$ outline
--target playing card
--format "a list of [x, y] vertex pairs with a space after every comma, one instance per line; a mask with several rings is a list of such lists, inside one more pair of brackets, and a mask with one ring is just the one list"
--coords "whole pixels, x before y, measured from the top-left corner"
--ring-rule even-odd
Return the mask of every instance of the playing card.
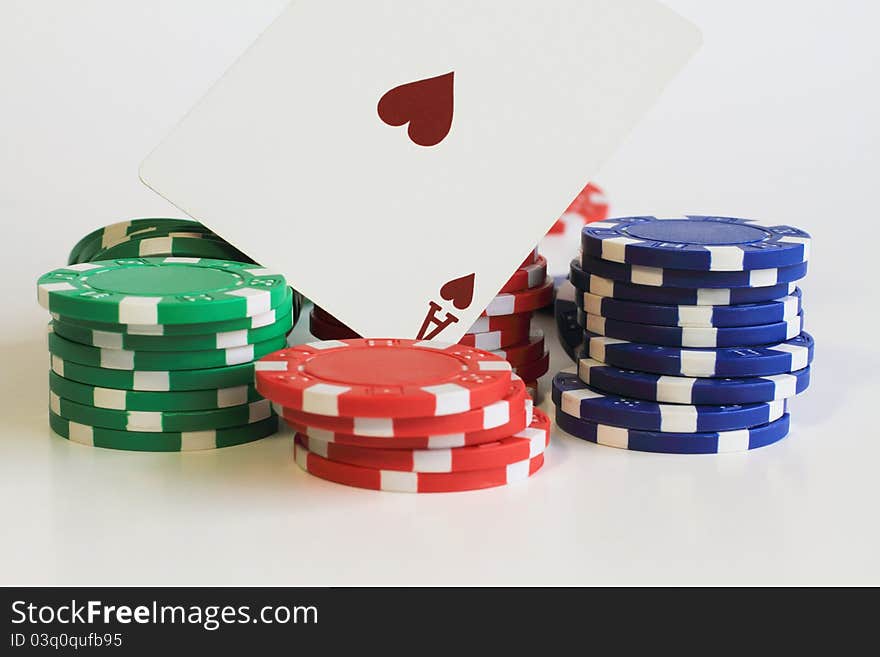
[[375, 337], [430, 337], [451, 342], [459, 339], [563, 210], [697, 48], [701, 39], [695, 27], [655, 0], [336, 0], [294, 1], [141, 166], [143, 182], [264, 265], [284, 272], [292, 285], [360, 334]]

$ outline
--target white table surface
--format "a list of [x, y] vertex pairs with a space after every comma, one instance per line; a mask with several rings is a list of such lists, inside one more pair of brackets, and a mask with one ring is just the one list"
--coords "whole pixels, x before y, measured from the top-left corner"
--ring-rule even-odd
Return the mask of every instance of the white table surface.
[[[35, 279], [63, 262], [86, 220], [96, 227], [126, 217], [175, 214], [136, 180], [137, 163], [282, 6], [284, 2], [181, 2], [4, 3], [0, 9], [0, 76], [6, 92], [0, 110], [0, 206], [4, 250], [0, 334], [2, 426], [0, 435], [0, 584], [292, 584], [683, 584], [880, 583], [878, 384], [877, 202], [876, 183], [880, 168], [877, 17], [877, 7], [864, 3], [670, 3], [703, 27], [706, 45], [597, 178], [612, 200], [614, 214], [712, 212], [797, 224], [815, 236], [809, 277], [803, 284], [807, 323], [817, 342], [812, 388], [792, 404], [793, 434], [779, 444], [750, 453], [719, 456], [652, 455], [599, 447], [555, 432], [545, 468], [524, 485], [464, 494], [410, 495], [357, 490], [322, 481], [301, 472], [293, 462], [290, 434], [235, 448], [188, 454], [146, 454], [87, 448], [52, 436], [46, 424], [46, 313], [35, 302]], [[546, 317], [554, 371], [568, 364]]]

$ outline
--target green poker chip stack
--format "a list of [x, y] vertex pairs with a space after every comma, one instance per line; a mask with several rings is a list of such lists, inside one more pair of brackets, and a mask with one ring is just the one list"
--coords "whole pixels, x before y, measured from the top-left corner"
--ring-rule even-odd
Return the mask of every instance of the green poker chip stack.
[[[68, 257], [68, 265], [120, 258], [141, 257], [187, 257], [208, 258], [253, 263], [252, 259], [201, 223], [193, 220], [176, 218], [138, 218], [108, 225], [90, 232], [75, 244]], [[291, 289], [294, 324], [298, 318], [304, 299], [299, 293]], [[206, 330], [198, 333], [210, 332]]]
[[208, 257], [251, 262], [244, 254], [200, 223], [192, 220], [164, 218], [142, 218], [112, 224], [98, 229], [83, 237], [73, 248], [68, 257], [68, 264], [76, 264], [120, 257], [145, 256], [156, 256]]
[[[299, 317], [302, 298], [288, 287], [284, 277], [236, 255], [237, 251], [197, 222], [167, 219], [141, 219], [105, 227], [84, 237], [71, 251], [69, 265], [41, 276], [37, 284], [38, 302], [51, 313], [48, 341], [50, 356], [50, 427], [57, 434], [72, 441], [99, 447], [138, 451], [184, 451], [231, 446], [260, 439], [277, 431], [278, 421], [269, 403], [254, 388], [254, 360], [286, 347], [286, 337]], [[168, 252], [152, 257], [143, 255], [164, 246]]]

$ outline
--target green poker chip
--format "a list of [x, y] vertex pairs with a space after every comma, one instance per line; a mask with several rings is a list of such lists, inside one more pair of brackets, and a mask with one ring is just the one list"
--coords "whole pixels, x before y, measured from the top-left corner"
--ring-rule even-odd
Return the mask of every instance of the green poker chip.
[[67, 325], [98, 331], [143, 336], [167, 336], [171, 337], [214, 334], [231, 331], [249, 331], [273, 325], [285, 315], [291, 314], [293, 323], [297, 322], [300, 312], [298, 295], [289, 287], [288, 293], [279, 305], [265, 313], [253, 316], [215, 322], [204, 322], [188, 324], [130, 324], [108, 323], [93, 321], [54, 314], [53, 317]]
[[144, 239], [151, 238], [186, 237], [196, 239], [210, 239], [223, 242], [221, 238], [200, 225], [195, 225], [191, 227], [186, 226], [174, 227], [147, 227], [111, 241], [105, 241], [101, 243], [93, 243], [79, 254], [79, 260], [68, 264], [72, 264], [90, 262], [103, 259], [100, 254], [109, 249], [125, 243], [139, 242]]
[[79, 364], [65, 360], [53, 354], [50, 359], [51, 369], [58, 376], [87, 385], [122, 390], [153, 392], [214, 391], [212, 390], [254, 384], [254, 363], [250, 362], [228, 367], [170, 371], [116, 370]]
[[255, 441], [274, 434], [278, 428], [278, 417], [274, 416], [252, 424], [227, 428], [190, 432], [137, 432], [100, 428], [70, 421], [50, 411], [49, 416], [50, 428], [58, 435], [71, 441], [90, 446], [121, 450], [162, 452], [203, 450], [227, 447]]
[[90, 260], [91, 262], [126, 258], [151, 257], [179, 257], [210, 258], [243, 262], [253, 262], [240, 251], [221, 239], [207, 235], [201, 236], [184, 233], [130, 240], [98, 252]]
[[263, 398], [256, 390], [253, 384], [247, 384], [210, 390], [176, 391], [159, 392], [116, 389], [86, 384], [62, 377], [51, 370], [49, 376], [49, 389], [60, 397], [83, 405], [120, 411], [150, 411], [157, 412], [180, 411], [200, 411], [233, 407], [259, 401]]
[[[90, 262], [112, 258], [104, 257], [104, 254], [120, 245], [128, 244], [127, 249], [137, 251], [133, 245], [147, 239], [155, 239], [156, 241], [150, 243], [157, 252], [153, 254], [144, 253], [144, 255], [187, 255], [180, 253], [164, 253], [169, 250], [167, 244], [173, 245], [173, 240], [180, 238], [211, 240], [218, 243], [225, 243], [219, 236], [207, 231], [200, 232], [195, 230], [167, 229], [145, 229], [128, 235], [125, 239], [118, 240], [111, 246], [94, 249], [92, 253], [84, 252], [82, 262]], [[224, 259], [239, 260], [239, 258], [229, 257]], [[166, 241], [165, 243], [158, 241], [160, 237]], [[148, 251], [147, 244], [143, 248]]]
[[254, 361], [286, 346], [286, 336], [281, 336], [255, 344], [225, 349], [205, 350], [183, 352], [165, 351], [137, 351], [101, 348], [75, 343], [54, 333], [50, 324], [48, 339], [50, 353], [68, 361], [105, 369], [154, 371], [159, 370], [192, 370], [223, 367]]
[[54, 332], [61, 337], [80, 344], [103, 348], [142, 351], [185, 351], [218, 350], [255, 344], [286, 335], [292, 327], [292, 314], [288, 313], [272, 325], [252, 330], [227, 331], [213, 334], [181, 336], [145, 336], [94, 330], [66, 323], [62, 320], [56, 320], [52, 322]]
[[205, 233], [212, 232], [199, 222], [185, 219], [161, 218], [141, 218], [111, 224], [95, 230], [86, 235], [77, 242], [69, 254], [68, 264], [73, 264], [90, 261], [97, 252], [133, 238], [144, 236], [151, 232], [158, 234], [162, 232], [181, 231]]
[[179, 324], [223, 321], [262, 314], [278, 306], [288, 293], [284, 276], [252, 264], [222, 260], [171, 257], [167, 258], [136, 258], [71, 265], [45, 274], [38, 281], [38, 301], [52, 313], [92, 321], [126, 324]]
[[269, 400], [263, 399], [243, 405], [226, 408], [194, 411], [143, 411], [110, 409], [91, 406], [60, 397], [56, 392], [50, 392], [50, 411], [67, 420], [96, 427], [128, 431], [160, 433], [165, 432], [187, 432], [238, 426], [255, 423], [271, 417], [273, 413]]

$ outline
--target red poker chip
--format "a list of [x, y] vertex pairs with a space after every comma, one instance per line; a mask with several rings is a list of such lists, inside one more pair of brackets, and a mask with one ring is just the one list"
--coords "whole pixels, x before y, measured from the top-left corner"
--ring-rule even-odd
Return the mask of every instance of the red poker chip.
[[368, 437], [387, 438], [414, 438], [444, 434], [455, 434], [489, 430], [499, 427], [524, 414], [527, 397], [525, 386], [519, 378], [513, 376], [504, 399], [454, 415], [415, 417], [339, 417], [318, 414], [287, 408], [280, 402], [273, 405], [277, 413], [289, 422], [334, 432]]
[[515, 367], [514, 372], [525, 381], [536, 381], [542, 376], [546, 374], [549, 370], [550, 358], [549, 352], [546, 352], [540, 359], [523, 365]]
[[521, 267], [516, 271], [500, 290], [501, 293], [512, 292], [536, 287], [543, 283], [547, 275], [547, 262], [544, 257], [538, 256], [535, 262]]
[[309, 316], [309, 329], [311, 334], [320, 340], [336, 340], [357, 339], [361, 337], [348, 327], [337, 322], [335, 323], [324, 320], [321, 315], [316, 312], [314, 307]]
[[255, 365], [256, 388], [262, 395], [283, 406], [304, 412], [328, 416], [418, 418], [455, 415], [496, 402], [504, 397], [511, 385], [511, 366], [503, 359], [488, 352], [457, 344], [395, 339], [376, 340], [361, 339], [309, 343], [277, 351], [259, 360]]
[[482, 316], [477, 318], [473, 325], [467, 330], [466, 334], [473, 334], [516, 329], [529, 329], [533, 313], [527, 311], [526, 313], [514, 314], [502, 316], [490, 317]]
[[517, 292], [499, 294], [492, 300], [483, 312], [481, 316], [496, 316], [530, 312], [549, 305], [553, 300], [553, 280], [548, 278], [540, 286]]
[[[609, 210], [609, 205], [605, 194], [598, 186], [589, 182], [578, 194], [566, 210], [565, 215], [574, 214], [580, 216], [585, 224], [603, 220], [607, 218]], [[549, 230], [547, 234], [561, 233], [565, 232], [565, 222], [560, 217]]]
[[528, 340], [512, 345], [503, 349], [496, 350], [492, 350], [492, 353], [507, 360], [514, 368], [531, 362], [540, 359], [545, 350], [544, 333], [536, 328], [530, 334]]
[[537, 261], [538, 253], [538, 247], [532, 250], [529, 254], [524, 260], [520, 266], [520, 268], [533, 264]]
[[294, 443], [295, 460], [301, 469], [322, 479], [354, 487], [385, 491], [421, 493], [460, 492], [496, 487], [523, 481], [540, 469], [544, 462], [544, 454], [499, 468], [446, 473], [424, 472], [407, 472], [366, 468], [332, 461], [310, 451], [297, 439]]
[[368, 437], [330, 431], [292, 421], [286, 420], [287, 425], [296, 432], [321, 441], [363, 448], [385, 450], [390, 449], [449, 449], [494, 442], [520, 432], [530, 425], [533, 419], [533, 402], [528, 398], [520, 413], [513, 415], [507, 423], [491, 429], [469, 432], [405, 438], [387, 437]]
[[524, 325], [516, 326], [507, 330], [492, 331], [481, 333], [466, 334], [460, 339], [459, 344], [489, 351], [499, 350], [511, 345], [523, 342], [528, 339], [530, 332], [530, 323]]
[[414, 472], [432, 472], [443, 473], [497, 468], [532, 458], [544, 451], [550, 440], [550, 420], [542, 411], [535, 410], [531, 425], [516, 434], [495, 441], [478, 445], [443, 449], [380, 449], [343, 445], [330, 441], [324, 441], [299, 434], [295, 438], [311, 452], [317, 454], [330, 461], [374, 469]]

